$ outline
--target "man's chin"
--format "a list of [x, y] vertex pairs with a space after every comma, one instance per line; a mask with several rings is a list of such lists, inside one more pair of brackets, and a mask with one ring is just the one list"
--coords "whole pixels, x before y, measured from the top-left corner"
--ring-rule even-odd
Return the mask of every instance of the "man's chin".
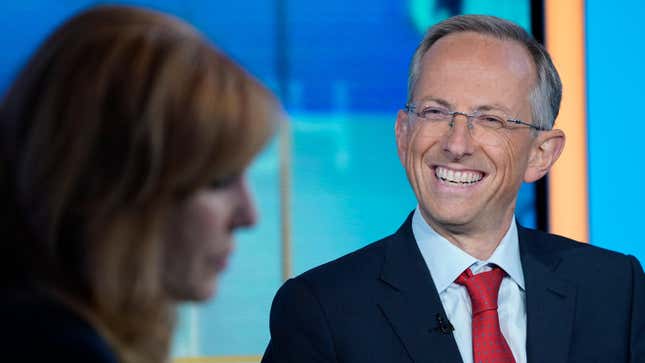
[[462, 235], [480, 232], [483, 228], [481, 223], [474, 214], [460, 213], [454, 213], [454, 211], [445, 211], [441, 212], [434, 212], [428, 217], [424, 216], [424, 218], [429, 225], [437, 232], [441, 234]]

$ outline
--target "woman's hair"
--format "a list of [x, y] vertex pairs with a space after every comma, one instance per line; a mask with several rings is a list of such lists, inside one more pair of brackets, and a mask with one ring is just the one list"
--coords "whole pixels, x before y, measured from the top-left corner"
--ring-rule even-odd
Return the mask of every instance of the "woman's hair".
[[35, 284], [56, 290], [103, 333], [124, 362], [163, 361], [168, 353], [174, 309], [161, 284], [163, 234], [166, 230], [171, 209], [191, 193], [210, 184], [242, 172], [271, 135], [281, 115], [280, 107], [270, 92], [183, 21], [157, 12], [122, 6], [99, 6], [81, 13], [60, 26], [33, 55], [6, 94], [0, 108], [0, 181], [3, 199], [0, 258], [2, 286]]

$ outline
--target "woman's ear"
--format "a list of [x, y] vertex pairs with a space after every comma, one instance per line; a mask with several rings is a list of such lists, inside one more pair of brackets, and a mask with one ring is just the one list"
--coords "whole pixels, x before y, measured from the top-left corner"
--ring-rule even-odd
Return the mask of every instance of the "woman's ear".
[[557, 129], [546, 131], [541, 131], [533, 142], [527, 168], [524, 177], [524, 181], [528, 183], [537, 181], [546, 174], [557, 160], [563, 150], [565, 143], [565, 136], [564, 131]]

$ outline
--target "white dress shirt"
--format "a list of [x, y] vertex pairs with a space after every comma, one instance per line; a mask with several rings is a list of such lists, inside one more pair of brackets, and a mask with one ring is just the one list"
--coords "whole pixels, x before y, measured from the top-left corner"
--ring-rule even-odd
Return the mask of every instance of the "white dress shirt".
[[487, 261], [480, 261], [451, 243], [431, 228], [423, 218], [417, 206], [412, 219], [412, 231], [435, 284], [448, 319], [455, 328], [453, 334], [464, 363], [473, 363], [471, 318], [472, 306], [466, 287], [453, 282], [469, 266], [473, 274], [491, 270], [490, 263], [501, 267], [507, 274], [502, 281], [498, 297], [498, 312], [501, 330], [514, 356], [516, 363], [526, 363], [526, 311], [524, 277], [520, 258], [517, 229], [514, 216], [507, 232], [491, 256]]

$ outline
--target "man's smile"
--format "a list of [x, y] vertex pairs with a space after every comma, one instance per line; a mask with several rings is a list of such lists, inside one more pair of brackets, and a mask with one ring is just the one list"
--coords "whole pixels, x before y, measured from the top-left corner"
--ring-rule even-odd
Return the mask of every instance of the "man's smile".
[[474, 184], [480, 181], [484, 177], [484, 173], [478, 171], [470, 170], [456, 170], [452, 169], [442, 166], [436, 166], [434, 169], [435, 175], [439, 180], [445, 183], [449, 183], [451, 185], [458, 185], [466, 186]]

